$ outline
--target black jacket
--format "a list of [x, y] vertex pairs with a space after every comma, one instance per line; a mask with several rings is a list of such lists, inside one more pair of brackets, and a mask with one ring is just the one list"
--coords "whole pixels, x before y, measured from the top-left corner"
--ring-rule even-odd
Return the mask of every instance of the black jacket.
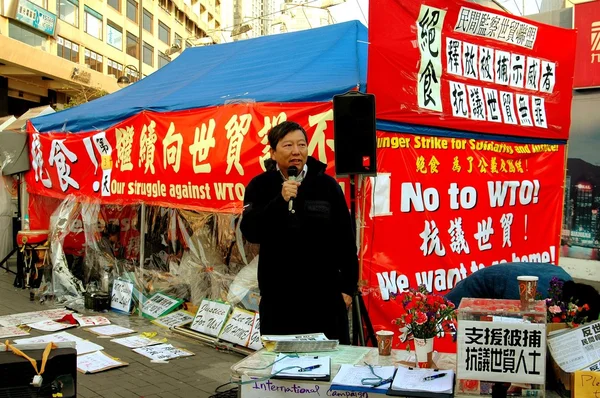
[[241, 222], [241, 229], [246, 239], [251, 242], [260, 244], [258, 271], [258, 281], [261, 294], [261, 333], [266, 334], [275, 334], [323, 332], [330, 330], [329, 334], [335, 335], [333, 322], [348, 322], [341, 294], [353, 295], [357, 288], [358, 278], [358, 262], [356, 244], [349, 211], [342, 191], [336, 180], [325, 173], [326, 165], [309, 156], [307, 161], [308, 171], [299, 188], [297, 197], [293, 201], [295, 213], [289, 212], [287, 203], [281, 195], [283, 176], [276, 170], [268, 171], [254, 178], [246, 188], [244, 204], [245, 208]]

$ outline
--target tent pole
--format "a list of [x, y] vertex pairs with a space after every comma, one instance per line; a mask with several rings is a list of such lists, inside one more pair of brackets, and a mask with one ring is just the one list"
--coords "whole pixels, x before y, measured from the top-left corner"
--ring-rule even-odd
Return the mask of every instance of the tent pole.
[[146, 228], [146, 205], [142, 201], [140, 208], [141, 215], [140, 222], [140, 238], [139, 242], [140, 246], [139, 256], [140, 276], [140, 281], [139, 300], [138, 304], [139, 308], [139, 316], [142, 317], [143, 301], [143, 297], [145, 292], [144, 275], [145, 244]]

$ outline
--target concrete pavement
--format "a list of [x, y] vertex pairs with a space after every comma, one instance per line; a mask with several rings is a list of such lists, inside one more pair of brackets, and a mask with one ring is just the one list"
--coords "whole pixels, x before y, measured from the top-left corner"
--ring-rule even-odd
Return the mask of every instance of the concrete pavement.
[[[85, 398], [102, 397], [130, 398], [187, 397], [207, 398], [213, 396], [217, 387], [229, 381], [231, 366], [242, 359], [243, 355], [227, 351], [220, 351], [187, 337], [175, 334], [167, 329], [155, 325], [143, 318], [118, 314], [113, 312], [101, 313], [90, 311], [89, 315], [105, 315], [114, 324], [133, 329], [137, 332], [158, 332], [157, 338], [166, 338], [169, 344], [195, 352], [194, 356], [176, 359], [164, 364], [158, 363], [151, 363], [149, 359], [107, 339], [102, 339], [78, 326], [65, 331], [103, 346], [106, 353], [129, 363], [129, 366], [114, 369], [94, 374], [78, 374], [78, 396]], [[6, 315], [54, 308], [53, 303], [44, 304], [29, 301], [29, 290], [13, 288], [14, 275], [0, 269], [0, 315]], [[31, 330], [31, 337], [50, 333]], [[221, 389], [226, 390], [235, 386], [229, 385]]]

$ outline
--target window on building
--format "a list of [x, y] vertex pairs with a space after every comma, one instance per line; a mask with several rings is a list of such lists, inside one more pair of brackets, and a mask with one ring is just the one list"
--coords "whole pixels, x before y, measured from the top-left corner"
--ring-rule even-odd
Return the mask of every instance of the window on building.
[[143, 62], [149, 66], [153, 66], [154, 48], [154, 47], [145, 42], [143, 44]]
[[97, 39], [102, 40], [103, 36], [102, 32], [103, 20], [102, 15], [85, 5], [84, 10], [84, 31]]
[[178, 44], [182, 49], [183, 47], [183, 43], [182, 36], [178, 35], [180, 34], [175, 33], [174, 36], [174, 44]]
[[138, 4], [136, 1], [132, 0], [127, 0], [127, 9], [126, 14], [127, 18], [137, 23], [138, 21]]
[[145, 9], [144, 8], [143, 14], [144, 12], [143, 19], [143, 29], [151, 33], [153, 33], [153, 15]]
[[159, 51], [158, 54], [158, 68], [161, 68], [169, 63], [170, 61], [169, 57]]
[[107, 35], [106, 42], [113, 47], [119, 50], [122, 50], [123, 38], [122, 28], [116, 24], [109, 20], [107, 20]]
[[47, 9], [47, 0], [28, 0], [31, 2], [45, 9]]
[[88, 49], [84, 49], [85, 59], [85, 64], [92, 69], [102, 73], [103, 71], [103, 57], [99, 54], [95, 52]]
[[139, 77], [138, 73], [134, 70], [130, 68], [125, 67], [125, 69], [124, 74], [128, 76], [131, 83], [137, 82], [139, 79]]
[[110, 6], [116, 10], [120, 12], [121, 12], [121, 0], [107, 0], [108, 5]]
[[170, 45], [170, 28], [166, 25], [160, 21], [159, 22], [158, 26], [159, 40], [161, 41], [168, 45]]
[[190, 19], [186, 17], [186, 30], [191, 33], [193, 32], [195, 23]]
[[108, 59], [107, 60], [107, 74], [115, 76], [117, 79], [123, 75], [123, 65], [115, 61]]
[[164, 9], [164, 11], [165, 11], [170, 14], [172, 11], [174, 7], [172, 1], [170, 0], [159, 0], [159, 3], [160, 7]]
[[182, 10], [176, 9], [176, 18], [177, 22], [183, 25], [185, 22], [185, 12]]
[[57, 0], [57, 5], [59, 18], [64, 21], [76, 27], [79, 27], [79, 5], [78, 0]]
[[14, 22], [9, 19], [9, 37], [35, 47], [40, 47], [45, 42], [46, 36], [40, 32], [36, 31], [36, 30], [25, 25], [23, 25], [18, 22]]
[[137, 36], [134, 35], [129, 32], [127, 32], [126, 53], [131, 56], [137, 59], [139, 59], [139, 55], [138, 40]]
[[59, 36], [57, 39], [57, 55], [63, 58], [73, 62], [78, 63], [79, 61], [79, 46], [72, 42]]

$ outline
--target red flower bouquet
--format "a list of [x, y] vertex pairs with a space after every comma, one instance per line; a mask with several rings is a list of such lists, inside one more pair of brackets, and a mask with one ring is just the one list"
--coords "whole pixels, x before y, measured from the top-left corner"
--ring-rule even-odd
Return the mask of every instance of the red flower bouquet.
[[402, 293], [396, 295], [395, 299], [400, 301], [404, 312], [396, 319], [393, 322], [402, 328], [406, 327], [408, 333], [412, 333], [414, 338], [427, 339], [434, 337], [443, 331], [454, 331], [454, 328], [450, 326], [456, 318], [456, 309], [453, 303], [440, 295], [429, 293], [423, 284], [416, 289], [412, 288]]

